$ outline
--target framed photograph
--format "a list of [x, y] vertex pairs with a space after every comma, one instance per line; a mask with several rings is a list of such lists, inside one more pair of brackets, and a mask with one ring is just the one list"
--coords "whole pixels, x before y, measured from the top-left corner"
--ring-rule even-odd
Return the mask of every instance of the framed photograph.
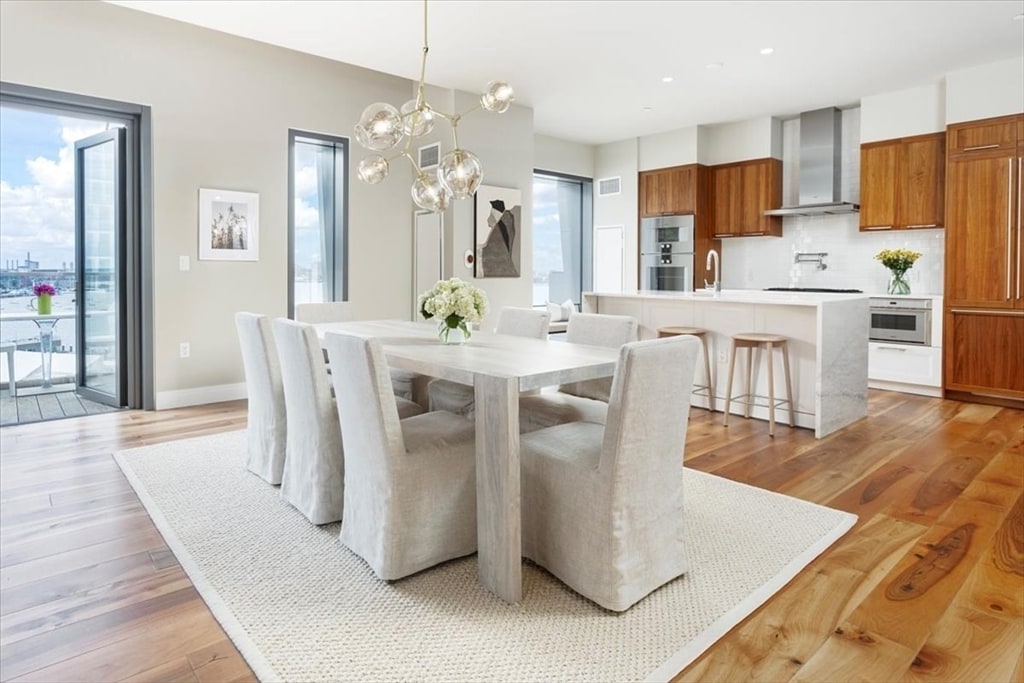
[[259, 257], [259, 193], [200, 188], [199, 193], [199, 219], [198, 232], [199, 242], [198, 259], [203, 260], [230, 260], [257, 261]]
[[481, 185], [475, 195], [475, 212], [474, 237], [476, 256], [473, 275], [478, 278], [505, 277], [520, 277], [522, 229], [521, 190]]

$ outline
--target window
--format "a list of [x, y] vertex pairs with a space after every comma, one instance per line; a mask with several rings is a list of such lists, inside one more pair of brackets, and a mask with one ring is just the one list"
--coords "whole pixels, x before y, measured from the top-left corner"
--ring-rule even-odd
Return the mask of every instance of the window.
[[347, 139], [292, 130], [289, 134], [289, 252], [289, 310], [293, 315], [296, 304], [347, 300], [347, 204], [348, 188], [347, 167], [348, 143]]
[[542, 306], [548, 302], [561, 303], [570, 298], [579, 308], [582, 292], [591, 288], [592, 276], [592, 180], [536, 170], [533, 180], [533, 227], [534, 231], [533, 254], [533, 305]]

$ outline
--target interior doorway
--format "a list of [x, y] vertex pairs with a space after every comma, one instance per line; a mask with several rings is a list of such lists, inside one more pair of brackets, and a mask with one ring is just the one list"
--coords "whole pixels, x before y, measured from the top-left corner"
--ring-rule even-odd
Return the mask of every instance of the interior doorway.
[[146, 329], [152, 330], [148, 287], [142, 275], [147, 265], [148, 211], [144, 211], [143, 157], [148, 149], [148, 109], [128, 104], [0, 83], [0, 307], [0, 343], [8, 355], [0, 370], [0, 426], [130, 407], [152, 407], [151, 364]]

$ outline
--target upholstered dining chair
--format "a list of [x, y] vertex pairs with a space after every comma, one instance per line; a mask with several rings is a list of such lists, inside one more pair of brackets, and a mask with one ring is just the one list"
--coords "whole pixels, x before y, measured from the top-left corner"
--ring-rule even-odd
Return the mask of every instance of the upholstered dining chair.
[[286, 456], [281, 485], [281, 496], [316, 525], [341, 520], [343, 509], [343, 480], [344, 466], [340, 428], [320, 345], [315, 330], [308, 324], [280, 318], [273, 322], [274, 335], [279, 355], [287, 418]]
[[243, 363], [248, 399], [247, 442], [247, 469], [275, 486], [281, 483], [286, 453], [286, 423], [285, 400], [279, 361], [270, 319], [266, 316], [247, 312], [238, 312], [235, 316]]
[[[541, 339], [547, 338], [550, 318], [550, 313], [546, 310], [527, 308], [504, 307], [500, 310], [495, 330], [496, 333]], [[469, 417], [472, 413], [474, 404], [474, 387], [442, 379], [433, 379], [428, 383], [429, 404], [430, 410], [444, 410]]]
[[[546, 390], [538, 395], [524, 396], [520, 398], [520, 429], [523, 433], [556, 425], [581, 420], [604, 424], [612, 381], [610, 377], [562, 385], [554, 392]], [[569, 318], [566, 334], [566, 342], [616, 348], [638, 339], [637, 321], [632, 316], [580, 313], [572, 313]]]
[[609, 610], [624, 611], [660, 586], [685, 573], [688, 567], [683, 534], [683, 456], [688, 420], [689, 400], [700, 344], [692, 335], [627, 343], [621, 348], [612, 384], [606, 425], [574, 421], [521, 436], [523, 555], [542, 566], [575, 591]]
[[340, 542], [364, 559], [379, 579], [394, 580], [454, 558], [474, 553], [476, 549], [475, 437], [473, 422], [448, 412], [436, 411], [400, 420], [390, 383], [385, 356], [378, 340], [328, 332], [324, 340], [332, 364], [345, 456], [344, 516], [340, 536]]

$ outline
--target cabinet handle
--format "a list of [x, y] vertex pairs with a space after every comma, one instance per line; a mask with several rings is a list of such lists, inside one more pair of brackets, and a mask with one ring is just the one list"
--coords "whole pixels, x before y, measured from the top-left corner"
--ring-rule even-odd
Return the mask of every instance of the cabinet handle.
[[1006, 247], [1006, 299], [1008, 302], [1011, 298], [1011, 293], [1012, 241], [1012, 225], [1013, 221], [1012, 210], [1013, 203], [1012, 178], [1013, 172], [1012, 158], [1008, 160], [1008, 187], [1006, 233], [1007, 240]]
[[977, 151], [981, 150], [997, 148], [1001, 146], [997, 142], [996, 144], [992, 144], [977, 146], [967, 147], [963, 148], [963, 152]]
[[1017, 259], [1016, 288], [1016, 298], [1021, 299], [1021, 269], [1024, 264], [1021, 259], [1021, 241], [1024, 240], [1024, 226], [1021, 219], [1022, 211], [1022, 173], [1024, 173], [1024, 158], [1018, 157], [1017, 197], [1018, 217], [1016, 253]]
[[877, 349], [881, 351], [895, 351], [905, 353], [908, 349], [905, 347], [883, 346], [878, 346]]
[[1024, 311], [1015, 311], [999, 309], [960, 309], [954, 308], [949, 310], [949, 312], [955, 314], [974, 314], [990, 316], [1017, 317], [1024, 317]]
[[905, 227], [909, 229], [930, 228], [935, 228], [939, 226], [935, 223], [930, 224], [916, 224], [908, 225]]
[[861, 228], [865, 231], [891, 230], [892, 226], [890, 225], [888, 226], [875, 226]]

